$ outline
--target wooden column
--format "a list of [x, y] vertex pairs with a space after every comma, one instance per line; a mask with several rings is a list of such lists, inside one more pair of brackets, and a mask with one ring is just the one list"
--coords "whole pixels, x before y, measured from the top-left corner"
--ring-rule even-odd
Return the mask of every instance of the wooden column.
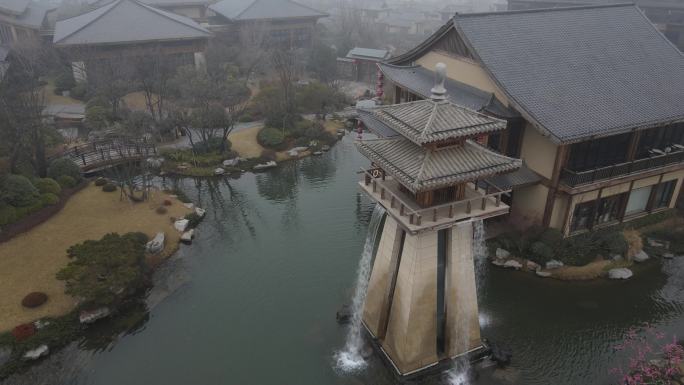
[[565, 164], [566, 164], [569, 153], [569, 145], [560, 145], [557, 150], [552, 174], [548, 188], [549, 188], [546, 201], [542, 223], [544, 227], [549, 227], [550, 222], [559, 184], [561, 171]]

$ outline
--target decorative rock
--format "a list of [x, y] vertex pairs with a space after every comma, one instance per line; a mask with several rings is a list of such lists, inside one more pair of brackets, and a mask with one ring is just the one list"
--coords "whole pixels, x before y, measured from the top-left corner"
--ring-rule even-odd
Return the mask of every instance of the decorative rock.
[[189, 224], [189, 221], [186, 219], [181, 219], [174, 222], [174, 227], [177, 231], [181, 232], [185, 232]]
[[195, 205], [192, 203], [183, 203], [183, 205], [187, 208], [192, 210], [193, 208], [194, 210]]
[[194, 239], [194, 234], [195, 230], [194, 229], [190, 229], [182, 234], [180, 238], [180, 241], [184, 243], [188, 244], [192, 243], [193, 237]]
[[526, 261], [526, 266], [528, 270], [533, 271], [539, 270], [540, 269], [540, 265], [533, 261], [529, 260]]
[[322, 151], [325, 152], [329, 151], [330, 150], [330, 146], [328, 145], [323, 145], [321, 148]]
[[165, 236], [164, 232], [158, 232], [153, 239], [146, 244], [146, 252], [150, 253], [151, 254], [156, 254], [160, 252], [164, 249], [165, 240]]
[[503, 267], [506, 261], [502, 259], [493, 259], [492, 262], [492, 264], [496, 266]]
[[253, 168], [255, 170], [262, 170], [275, 167], [277, 166], [277, 163], [274, 161], [270, 161], [265, 163], [255, 165]]
[[110, 315], [110, 310], [106, 307], [102, 307], [91, 311], [85, 310], [81, 311], [79, 315], [79, 322], [82, 324], [90, 324], [98, 320], [106, 317]]
[[554, 269], [563, 267], [565, 265], [561, 262], [556, 260], [549, 260], [545, 265], [546, 270]]
[[611, 256], [611, 260], [616, 261], [622, 261], [624, 259], [622, 255], [616, 254], [615, 254]]
[[291, 157], [298, 157], [299, 154], [296, 150], [292, 149], [288, 151], [288, 155]]
[[506, 250], [501, 248], [497, 248], [495, 252], [495, 255], [497, 259], [505, 259], [510, 257], [510, 252]]
[[300, 147], [295, 147], [290, 150], [292, 151], [303, 152], [308, 150], [308, 147], [302, 146], [298, 146]]
[[205, 217], [206, 211], [207, 210], [197, 207], [195, 209], [195, 214], [201, 218]]
[[224, 160], [221, 164], [225, 167], [233, 167], [237, 166], [239, 162], [239, 158], [234, 158], [232, 159]]
[[35, 360], [41, 357], [45, 356], [49, 354], [49, 349], [47, 345], [43, 344], [34, 349], [28, 351], [22, 356], [26, 360]]
[[551, 276], [552, 274], [551, 272], [545, 271], [539, 269], [535, 271], [535, 274], [540, 277], [546, 278]]
[[673, 253], [665, 253], [661, 256], [665, 259], [674, 259], [674, 257], [675, 257]]
[[642, 250], [635, 255], [634, 254], [633, 260], [636, 262], [640, 262], [638, 263], [644, 262], [649, 259], [649, 255]]
[[522, 264], [519, 262], [515, 260], [511, 259], [512, 260], [507, 260], [503, 265], [504, 268], [512, 268], [516, 270], [518, 270], [522, 268]]
[[319, 156], [323, 154], [323, 152], [321, 151], [317, 151], [313, 152], [314, 157], [315, 156]]
[[214, 170], [214, 175], [219, 176], [224, 174], [225, 172], [226, 171], [222, 168], [219, 167]]
[[651, 238], [647, 238], [647, 244], [652, 247], [669, 249], [670, 243], [669, 241], [662, 240]]
[[343, 324], [350, 322], [352, 315], [353, 315], [350, 306], [345, 304], [336, 313], [336, 319], [338, 323]]
[[627, 279], [633, 276], [633, 274], [631, 270], [626, 268], [613, 268], [615, 269], [610, 269], [608, 273], [608, 277], [611, 279]]

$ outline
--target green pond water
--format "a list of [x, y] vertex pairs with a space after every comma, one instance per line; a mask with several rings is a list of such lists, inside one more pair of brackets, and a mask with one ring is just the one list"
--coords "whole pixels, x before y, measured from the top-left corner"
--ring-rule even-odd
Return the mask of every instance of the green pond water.
[[[71, 347], [43, 365], [6, 383], [103, 385], [276, 384], [393, 384], [398, 382], [378, 358], [371, 359], [367, 367], [356, 373], [345, 373], [335, 369], [334, 353], [344, 346], [346, 329], [335, 322], [335, 312], [351, 297], [368, 224], [373, 206], [357, 189], [357, 170], [367, 164], [347, 137], [326, 154], [286, 164], [269, 172], [219, 180], [169, 179], [160, 182], [181, 188], [208, 213], [194, 244], [185, 247], [157, 273], [158, 284], [149, 298], [150, 308], [133, 332], [123, 334], [106, 348]], [[684, 337], [684, 257], [665, 262], [651, 261], [631, 281], [571, 283], [540, 279], [530, 274], [487, 268], [481, 286], [480, 300], [482, 335], [513, 350], [513, 366], [503, 373], [484, 372], [476, 384], [609, 384], [614, 378], [609, 369], [622, 363], [625, 358], [613, 348], [629, 328], [648, 324], [668, 334]], [[448, 384], [444, 375], [434, 375], [417, 382], [427, 384]]]

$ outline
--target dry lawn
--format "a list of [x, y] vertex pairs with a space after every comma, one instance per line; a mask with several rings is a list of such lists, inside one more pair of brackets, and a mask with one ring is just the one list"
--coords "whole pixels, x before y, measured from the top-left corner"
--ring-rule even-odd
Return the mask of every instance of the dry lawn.
[[83, 104], [83, 102], [79, 100], [73, 98], [60, 95], [56, 95], [54, 92], [55, 86], [51, 81], [43, 87], [43, 91], [45, 98], [46, 104], [51, 105], [66, 105]]
[[[165, 250], [167, 255], [177, 249], [179, 237], [170, 220], [170, 216], [181, 217], [190, 211], [174, 198], [167, 214], [159, 215], [154, 211], [168, 195], [155, 191], [149, 202], [133, 204], [126, 201], [121, 201], [119, 192], [105, 193], [98, 187], [91, 185], [72, 196], [63, 209], [50, 219], [26, 233], [19, 235], [0, 245], [0, 327], [0, 331], [8, 330], [19, 324], [47, 316], [57, 316], [68, 312], [75, 304], [74, 300], [64, 293], [64, 284], [55, 278], [56, 272], [68, 263], [66, 252], [69, 246], [91, 239], [98, 239], [110, 232], [124, 233], [134, 231], [142, 232], [151, 237], [159, 231], [164, 231], [167, 237]], [[49, 296], [48, 302], [37, 309], [26, 309], [21, 306], [21, 299], [31, 291], [43, 291]]]
[[262, 128], [261, 124], [257, 126], [231, 133], [228, 137], [232, 144], [231, 149], [237, 152], [242, 158], [255, 158], [261, 156], [262, 152], [264, 149], [257, 141], [257, 135]]

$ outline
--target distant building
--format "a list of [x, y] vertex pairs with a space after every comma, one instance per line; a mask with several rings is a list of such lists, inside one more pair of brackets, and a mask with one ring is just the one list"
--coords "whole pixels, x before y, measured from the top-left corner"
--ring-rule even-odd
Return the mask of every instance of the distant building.
[[346, 57], [337, 59], [337, 72], [340, 77], [366, 83], [372, 84], [375, 82], [378, 69], [376, 64], [389, 58], [390, 53], [386, 50], [355, 47], [347, 53]]
[[[684, 51], [684, 1], [680, 0], [635, 0], [638, 6], [658, 29], [660, 31], [682, 51]], [[619, 1], [605, 0], [508, 0], [508, 10], [522, 10], [544, 8], [607, 4], [615, 3]]]
[[163, 55], [166, 62], [175, 65], [203, 65], [205, 51], [210, 32], [189, 18], [156, 8], [135, 0], [116, 0], [98, 8], [75, 17], [56, 22], [53, 42], [56, 47], [65, 50], [73, 62], [74, 74], [77, 78], [83, 78], [88, 74], [102, 66], [103, 62], [115, 63], [115, 67], [129, 65], [132, 58], [155, 54]]
[[172, 12], [176, 14], [190, 18], [199, 23], [203, 23], [208, 21], [208, 6], [214, 2], [214, 0], [143, 0], [144, 3], [155, 7], [161, 9]]
[[328, 16], [327, 14], [290, 0], [224, 0], [209, 6], [210, 27], [216, 34], [227, 34], [231, 36], [238, 36], [244, 43], [253, 44], [257, 40], [262, 44], [287, 48], [305, 48], [311, 46], [315, 27], [318, 19]]
[[649, 21], [635, 5], [618, 5], [457, 15], [423, 43], [408, 52], [380, 65], [384, 78], [384, 93], [398, 103], [429, 98], [436, 62], [447, 64], [446, 94], [452, 103], [507, 121], [507, 129], [478, 139], [503, 155], [522, 158], [524, 166], [514, 173], [490, 178], [489, 182], [504, 190], [513, 189], [512, 195], [504, 201], [511, 206], [511, 219], [520, 224], [537, 224], [558, 229], [568, 235], [627, 221], [674, 207], [684, 178], [684, 57]]
[[48, 12], [55, 7], [52, 7], [29, 0], [5, 0], [0, 3], [0, 46], [7, 46], [20, 41], [32, 38], [38, 39], [47, 27], [46, 19]]

